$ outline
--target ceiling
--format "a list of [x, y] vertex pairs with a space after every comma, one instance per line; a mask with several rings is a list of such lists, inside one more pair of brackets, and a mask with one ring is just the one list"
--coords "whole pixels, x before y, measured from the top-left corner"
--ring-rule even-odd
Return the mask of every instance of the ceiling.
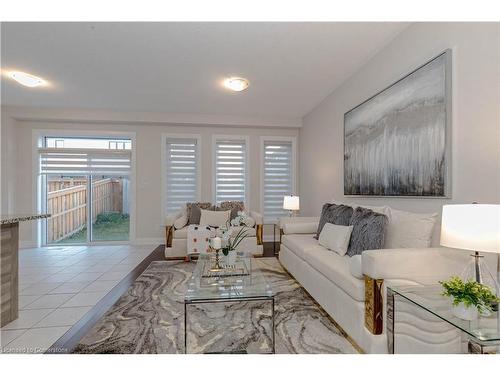
[[[90, 108], [123, 111], [252, 116], [267, 116], [295, 118], [304, 116], [409, 24], [403, 23], [3, 23], [1, 30], [1, 55], [2, 71], [19, 70], [37, 75], [50, 82], [50, 86], [31, 89], [21, 86], [2, 74], [2, 101], [4, 105], [65, 108], [79, 109]], [[240, 93], [228, 92], [221, 84], [222, 79], [233, 75], [242, 76], [250, 80], [250, 88]]]

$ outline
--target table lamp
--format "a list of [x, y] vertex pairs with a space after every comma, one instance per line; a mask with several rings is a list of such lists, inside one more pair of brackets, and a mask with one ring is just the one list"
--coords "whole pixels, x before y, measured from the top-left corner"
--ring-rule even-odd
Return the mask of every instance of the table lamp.
[[461, 204], [459, 205], [444, 205], [442, 210], [441, 245], [447, 247], [474, 251], [473, 258], [464, 271], [462, 278], [466, 280], [471, 279], [491, 287], [493, 291], [499, 292], [498, 275], [493, 276], [487, 266], [482, 260], [483, 256], [479, 252], [500, 253], [500, 205], [488, 204]]
[[289, 216], [292, 217], [293, 215], [293, 211], [298, 211], [300, 208], [300, 203], [299, 196], [296, 196], [291, 195], [287, 196], [284, 196], [283, 205], [283, 209], [289, 211]]

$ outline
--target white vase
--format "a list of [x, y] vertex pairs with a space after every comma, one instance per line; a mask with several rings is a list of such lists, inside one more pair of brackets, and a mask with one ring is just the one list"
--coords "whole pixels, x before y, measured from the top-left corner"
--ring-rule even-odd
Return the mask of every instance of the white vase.
[[462, 302], [457, 305], [453, 305], [452, 308], [452, 314], [461, 319], [470, 321], [478, 318], [478, 309], [474, 306], [468, 306], [468, 307]]

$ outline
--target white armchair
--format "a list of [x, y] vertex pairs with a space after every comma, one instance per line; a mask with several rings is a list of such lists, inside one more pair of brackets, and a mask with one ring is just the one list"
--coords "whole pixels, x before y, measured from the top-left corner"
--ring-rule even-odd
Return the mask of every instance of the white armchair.
[[[187, 218], [184, 220], [178, 220], [185, 217], [185, 210], [181, 210], [175, 214], [167, 216], [165, 220], [165, 256], [168, 258], [172, 258], [185, 257], [187, 253], [187, 235], [188, 227]], [[244, 239], [239, 246], [242, 250], [255, 256], [262, 256], [263, 252], [263, 218], [261, 214], [257, 212], [251, 211], [248, 215], [253, 218], [255, 222], [255, 226], [252, 228], [248, 228], [247, 234], [247, 238]]]

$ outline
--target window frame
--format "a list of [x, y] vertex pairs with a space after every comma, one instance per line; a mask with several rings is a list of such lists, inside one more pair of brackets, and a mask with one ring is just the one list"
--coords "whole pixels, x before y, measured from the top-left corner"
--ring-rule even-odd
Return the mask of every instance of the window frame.
[[197, 194], [196, 198], [199, 202], [201, 199], [202, 171], [202, 138], [200, 134], [190, 133], [162, 133], [161, 142], [161, 193], [162, 217], [165, 222], [168, 214], [167, 209], [167, 195], [166, 197], [168, 180], [167, 175], [167, 139], [196, 139], [197, 165], [196, 163], [197, 173], [197, 186], [196, 190]]
[[[34, 206], [38, 213], [46, 212], [45, 201], [46, 188], [44, 185], [44, 178], [39, 174], [40, 166], [40, 156], [38, 150], [41, 147], [45, 147], [45, 137], [73, 137], [110, 139], [121, 138], [131, 139], [131, 167], [129, 176], [130, 186], [130, 197], [129, 208], [130, 222], [129, 237], [128, 241], [96, 241], [83, 243], [87, 246], [118, 245], [129, 245], [137, 242], [136, 232], [136, 215], [137, 209], [136, 204], [137, 200], [136, 189], [136, 153], [137, 147], [136, 136], [136, 132], [105, 130], [79, 130], [59, 128], [32, 129], [32, 158], [31, 162], [32, 166], [32, 196], [35, 197]], [[46, 243], [46, 220], [39, 220], [32, 225], [35, 229], [32, 238], [36, 247], [54, 246]], [[68, 244], [67, 246], [80, 246], [83, 244]]]
[[250, 210], [250, 187], [249, 183], [250, 179], [250, 170], [251, 166], [250, 159], [250, 139], [248, 135], [234, 135], [214, 134], [212, 138], [212, 200], [214, 205], [218, 204], [216, 203], [217, 192], [217, 176], [216, 171], [217, 153], [216, 155], [218, 141], [235, 141], [239, 142], [244, 141], [245, 145], [245, 190], [244, 205], [246, 210]]
[[298, 183], [297, 162], [298, 158], [297, 151], [297, 136], [260, 136], [260, 163], [261, 167], [260, 174], [260, 212], [263, 216], [263, 220], [264, 224], [273, 224], [277, 222], [280, 218], [266, 218], [264, 215], [264, 206], [265, 188], [264, 184], [265, 174], [265, 142], [270, 142], [274, 141], [279, 142], [291, 142], [291, 149], [292, 156], [291, 161], [292, 165], [291, 169], [292, 173], [292, 195], [299, 195], [298, 188]]

